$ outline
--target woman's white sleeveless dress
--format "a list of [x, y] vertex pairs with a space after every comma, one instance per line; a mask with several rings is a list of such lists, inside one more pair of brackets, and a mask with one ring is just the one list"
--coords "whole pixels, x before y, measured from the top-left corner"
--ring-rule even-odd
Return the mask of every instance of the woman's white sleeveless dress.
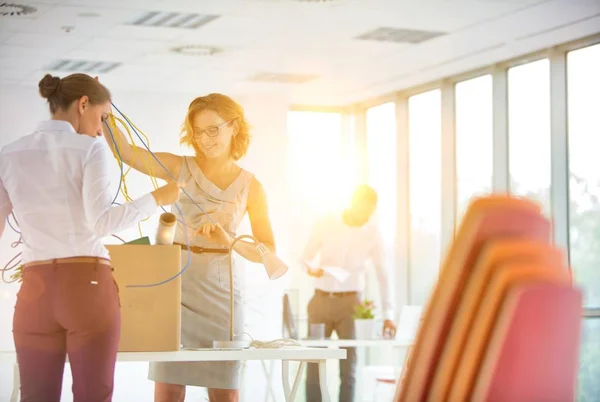
[[[192, 254], [191, 263], [182, 276], [182, 299], [181, 338], [183, 348], [211, 348], [213, 340], [229, 340], [229, 292], [228, 259], [227, 254]], [[210, 221], [194, 203], [196, 203], [228, 232], [234, 235], [247, 210], [247, 199], [253, 175], [244, 169], [228, 188], [222, 190], [206, 178], [193, 157], [185, 157], [178, 180], [188, 180], [185, 190], [193, 199], [182, 193], [177, 204], [181, 210], [187, 227], [196, 228]], [[149, 379], [158, 382], [196, 386], [220, 389], [238, 389], [240, 362], [155, 362], [150, 364]], [[235, 296], [234, 333], [242, 335], [244, 326], [242, 302], [240, 290], [240, 276], [234, 266], [234, 288]], [[190, 229], [190, 245], [215, 248], [216, 246], [200, 236], [194, 236]], [[174, 242], [186, 244], [183, 224], [178, 222]], [[182, 250], [182, 267], [188, 262], [188, 251]], [[177, 208], [173, 208], [173, 213], [178, 214]]]

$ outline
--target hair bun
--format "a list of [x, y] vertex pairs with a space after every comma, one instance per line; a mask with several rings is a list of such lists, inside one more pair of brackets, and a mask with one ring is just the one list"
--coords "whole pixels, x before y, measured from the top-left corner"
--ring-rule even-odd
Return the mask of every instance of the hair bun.
[[54, 95], [59, 89], [61, 82], [61, 78], [53, 76], [47, 73], [40, 81], [38, 85], [40, 94], [42, 97], [47, 99]]

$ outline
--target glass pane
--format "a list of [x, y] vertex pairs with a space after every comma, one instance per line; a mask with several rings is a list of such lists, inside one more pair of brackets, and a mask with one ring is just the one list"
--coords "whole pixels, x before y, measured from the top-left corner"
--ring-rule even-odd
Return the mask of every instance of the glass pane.
[[598, 402], [600, 395], [600, 318], [589, 318], [583, 320], [582, 327], [582, 341], [580, 353], [580, 365], [578, 381], [578, 402]]
[[288, 115], [288, 131], [290, 156], [288, 160], [290, 191], [295, 215], [313, 216], [343, 208], [348, 198], [348, 182], [352, 177], [346, 170], [347, 159], [343, 153], [344, 146], [342, 135], [342, 116], [338, 113], [334, 113], [299, 111], [290, 111]]
[[[377, 222], [384, 242], [385, 262], [390, 274], [389, 281], [395, 282], [395, 272], [397, 212], [396, 125], [396, 109], [394, 101], [366, 109], [366, 140], [367, 182], [378, 192], [378, 205], [376, 215]], [[385, 348], [374, 348], [367, 353], [359, 353], [359, 359], [363, 359], [365, 365], [372, 366], [388, 366], [392, 364], [395, 356], [392, 350]], [[374, 269], [368, 269], [366, 273], [365, 297], [374, 300], [378, 307], [381, 303], [378, 280]], [[374, 391], [367, 381], [361, 395], [372, 395]], [[381, 310], [377, 309], [376, 314], [381, 314]], [[376, 330], [380, 332], [380, 326]]]
[[441, 249], [441, 90], [435, 90], [413, 96], [408, 100], [409, 114], [409, 170], [410, 192], [409, 196], [410, 208], [410, 302], [420, 304], [426, 301], [434, 283], [436, 282], [439, 268]]
[[457, 216], [456, 227], [457, 227], [471, 199], [475, 196], [486, 194], [492, 190], [493, 168], [493, 123], [492, 90], [492, 78], [490, 74], [477, 78], [457, 83], [455, 88], [456, 112], [456, 136]]
[[395, 103], [391, 102], [370, 108], [366, 111], [367, 143], [367, 156], [368, 184], [376, 190], [379, 195], [377, 213], [378, 221], [382, 236], [387, 245], [395, 248], [396, 218], [397, 205], [396, 200], [396, 130]]
[[513, 194], [529, 197], [540, 203], [548, 216], [551, 212], [550, 189], [551, 178], [550, 127], [550, 96], [549, 63], [548, 58], [508, 69], [509, 159], [510, 189]]
[[589, 307], [600, 307], [600, 156], [600, 44], [568, 53], [568, 119], [569, 141], [570, 197], [570, 256], [572, 268], [577, 282], [582, 285], [585, 291], [585, 305]]

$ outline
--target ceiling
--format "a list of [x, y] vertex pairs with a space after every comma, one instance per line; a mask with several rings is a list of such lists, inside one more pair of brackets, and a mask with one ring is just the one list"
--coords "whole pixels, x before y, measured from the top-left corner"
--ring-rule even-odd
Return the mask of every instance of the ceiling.
[[[269, 92], [282, 93], [294, 104], [331, 106], [348, 104], [469, 70], [600, 32], [600, 0], [198, 0], [13, 0], [14, 4], [32, 6], [31, 14], [0, 16], [0, 83], [35, 85], [46, 71], [65, 76], [69, 67], [99, 75], [110, 88], [136, 91], [202, 93], [215, 91], [238, 95]], [[0, 7], [0, 12], [22, 11], [23, 7]]]

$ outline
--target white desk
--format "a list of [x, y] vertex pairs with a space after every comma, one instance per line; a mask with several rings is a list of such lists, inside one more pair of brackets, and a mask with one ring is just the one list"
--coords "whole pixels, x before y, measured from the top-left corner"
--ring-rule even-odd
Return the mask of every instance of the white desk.
[[325, 339], [321, 340], [313, 339], [307, 339], [298, 341], [301, 345], [305, 347], [336, 348], [353, 347], [382, 347], [391, 346], [397, 348], [407, 348], [411, 346], [413, 341], [412, 339], [370, 339], [366, 340], [354, 339], [348, 339], [344, 340], [336, 339]]
[[[392, 347], [396, 349], [407, 349], [413, 344], [413, 339], [381, 339], [370, 339], [366, 340], [356, 339], [346, 339], [342, 340], [338, 339], [309, 339], [297, 340], [303, 347], [320, 348], [323, 350], [344, 350], [339, 348], [354, 347], [358, 348], [365, 347]], [[267, 384], [265, 392], [265, 402], [276, 401], [275, 394], [271, 382], [273, 375], [273, 361], [268, 367], [264, 360], [262, 366], [263, 371], [267, 380]], [[320, 365], [319, 368], [322, 394], [328, 391], [323, 391], [323, 386], [324, 380], [321, 373], [325, 370]], [[357, 384], [357, 400], [359, 400], [361, 393], [360, 384]], [[363, 366], [360, 361], [356, 370], [361, 370]]]
[[[293, 401], [297, 393], [304, 368], [308, 362], [319, 364], [319, 380], [324, 401], [330, 401], [327, 384], [326, 365], [327, 360], [338, 360], [346, 358], [346, 351], [339, 349], [331, 349], [303, 347], [286, 347], [275, 349], [264, 349], [224, 350], [205, 349], [199, 350], [187, 350], [171, 352], [119, 352], [117, 358], [117, 362], [151, 362], [166, 361], [170, 362], [197, 361], [219, 361], [282, 360], [282, 381], [286, 402]], [[16, 353], [12, 351], [0, 352], [0, 362], [6, 362], [14, 364], [14, 376], [11, 402], [17, 402], [20, 386], [19, 372], [16, 362]], [[291, 386], [289, 379], [289, 361], [301, 362]]]

